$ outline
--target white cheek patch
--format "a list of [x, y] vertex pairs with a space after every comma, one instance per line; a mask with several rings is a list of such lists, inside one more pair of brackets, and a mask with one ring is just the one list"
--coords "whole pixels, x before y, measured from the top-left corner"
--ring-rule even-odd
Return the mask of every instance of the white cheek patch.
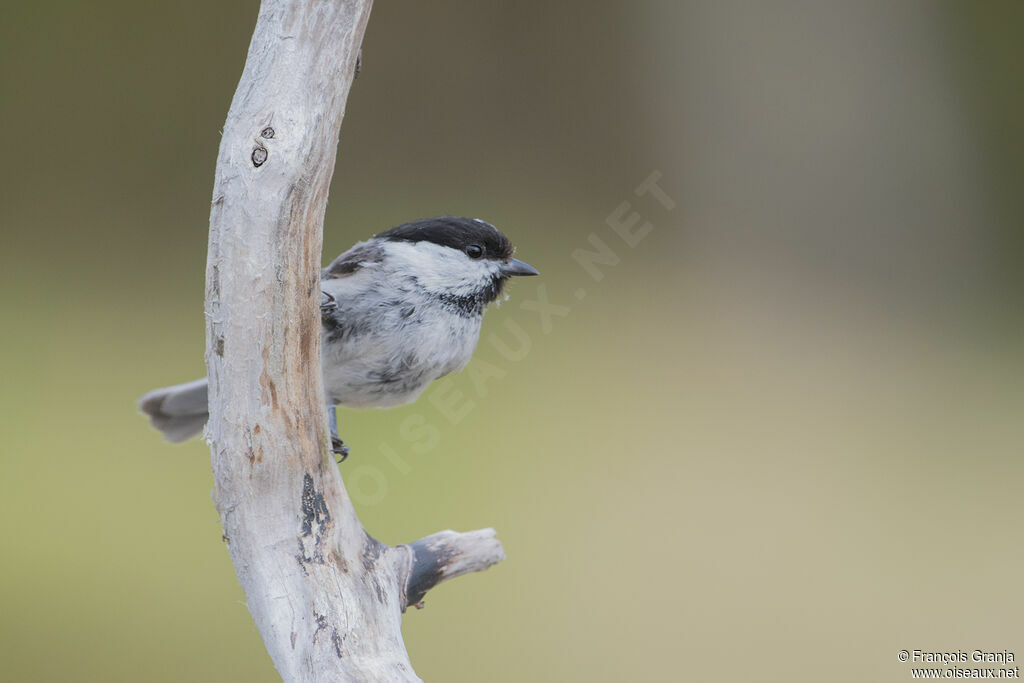
[[403, 270], [414, 276], [428, 291], [461, 295], [473, 293], [490, 284], [500, 268], [495, 262], [484, 259], [472, 259], [464, 253], [458, 250], [428, 242], [390, 242], [385, 247], [396, 270]]

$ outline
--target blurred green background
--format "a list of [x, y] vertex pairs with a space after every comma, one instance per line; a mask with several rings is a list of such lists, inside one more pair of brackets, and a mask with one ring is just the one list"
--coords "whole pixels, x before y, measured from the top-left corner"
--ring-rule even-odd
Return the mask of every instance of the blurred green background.
[[[341, 467], [366, 528], [388, 544], [409, 541], [441, 529], [498, 528], [509, 558], [490, 571], [443, 585], [405, 619], [404, 632], [416, 672], [429, 681], [906, 680], [897, 650], [1011, 650], [1024, 657], [1021, 521], [1024, 429], [1024, 191], [1024, 4], [1017, 2], [569, 2], [555, 3], [377, 2], [364, 45], [364, 69], [351, 94], [325, 228], [326, 258], [381, 229], [417, 217], [448, 213], [485, 217], [505, 230], [544, 277], [512, 284], [510, 300], [488, 314], [477, 359], [444, 390], [461, 392], [464, 415], [455, 425], [429, 396], [403, 409], [340, 415], [353, 457]], [[12, 681], [277, 681], [248, 613], [220, 534], [206, 445], [166, 446], [134, 410], [143, 391], [203, 375], [203, 282], [208, 211], [219, 132], [242, 68], [257, 2], [60, 2], [5, 5], [1, 21], [0, 334], [0, 678]], [[597, 282], [571, 256], [597, 236], [619, 259]], [[637, 211], [653, 229], [631, 248], [607, 224], [615, 210]], [[409, 419], [437, 429], [436, 445], [418, 449], [401, 434]], [[674, 208], [633, 190], [656, 170]], [[513, 325], [530, 344], [520, 359], [508, 359], [490, 341], [492, 334], [514, 346]], [[546, 323], [529, 305], [540, 296], [563, 308]]]

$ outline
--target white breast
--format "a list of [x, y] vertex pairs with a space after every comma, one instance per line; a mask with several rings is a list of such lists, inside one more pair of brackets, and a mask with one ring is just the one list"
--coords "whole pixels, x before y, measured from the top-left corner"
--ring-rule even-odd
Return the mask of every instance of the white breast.
[[414, 401], [432, 381], [450, 372], [462, 369], [470, 359], [478, 341], [482, 315], [468, 316], [454, 312], [412, 277], [384, 271], [382, 267], [367, 267], [346, 277], [322, 281], [322, 288], [336, 298], [338, 308], [335, 314], [338, 325], [334, 330], [324, 326], [322, 344], [323, 378], [328, 401], [336, 404], [354, 407], [389, 407]]

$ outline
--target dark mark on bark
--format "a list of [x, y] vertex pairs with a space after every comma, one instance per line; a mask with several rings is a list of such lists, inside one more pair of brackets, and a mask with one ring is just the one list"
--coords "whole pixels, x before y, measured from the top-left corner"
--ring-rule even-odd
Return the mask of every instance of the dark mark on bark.
[[215, 341], [215, 347], [214, 349], [217, 356], [222, 357], [224, 356], [225, 340], [223, 336], [218, 336]]
[[364, 530], [365, 539], [364, 548], [361, 558], [361, 562], [366, 574], [371, 580], [378, 600], [381, 604], [385, 604], [387, 600], [386, 592], [379, 578], [378, 560], [386, 549], [386, 546], [372, 537]]
[[368, 574], [374, 573], [378, 559], [381, 555], [385, 546], [380, 542], [372, 537], [364, 530], [365, 539], [364, 550], [362, 556], [362, 563], [364, 568]]
[[408, 545], [413, 554], [413, 562], [406, 586], [406, 603], [422, 609], [422, 601], [428, 591], [439, 583], [443, 577], [445, 569], [453, 556], [453, 551], [442, 548], [432, 547], [421, 540]]
[[268, 152], [266, 148], [261, 145], [257, 144], [252, 153], [252, 162], [254, 166], [258, 168], [265, 163], [268, 157]]
[[326, 630], [328, 623], [327, 615], [314, 613], [314, 617], [317, 625], [312, 638], [314, 644], [321, 631]]
[[296, 645], [297, 633], [293, 631], [290, 635], [291, 645], [291, 646], [294, 651]]
[[387, 605], [387, 593], [377, 572], [372, 575], [373, 586], [378, 602], [382, 605]]
[[278, 410], [279, 407], [278, 402], [278, 398], [275, 383], [268, 378], [268, 388], [270, 392], [272, 405], [274, 410]]
[[301, 520], [299, 540], [299, 561], [302, 566], [308, 563], [323, 563], [324, 559], [322, 547], [331, 521], [331, 517], [322, 492], [315, 489], [313, 477], [307, 472], [304, 476], [301, 498]]
[[343, 655], [341, 647], [342, 645], [342, 638], [337, 629], [333, 629], [331, 637], [332, 642], [336, 654], [339, 659], [343, 658]]
[[262, 138], [268, 139], [272, 139], [275, 135], [275, 131], [272, 127], [268, 126], [262, 130], [260, 134]]

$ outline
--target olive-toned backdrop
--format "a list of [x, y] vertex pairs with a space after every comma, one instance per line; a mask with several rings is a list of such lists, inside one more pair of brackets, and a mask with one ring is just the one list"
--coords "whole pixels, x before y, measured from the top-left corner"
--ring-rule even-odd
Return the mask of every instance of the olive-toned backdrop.
[[[364, 44], [364, 69], [351, 94], [325, 228], [326, 258], [377, 231], [412, 218], [448, 213], [483, 217], [501, 227], [544, 276], [511, 284], [508, 300], [488, 314], [479, 353], [467, 371], [401, 410], [341, 413], [343, 432], [354, 453], [341, 468], [367, 529], [386, 543], [401, 543], [444, 528], [498, 528], [508, 561], [433, 591], [424, 610], [405, 615], [405, 636], [416, 671], [429, 681], [900, 681], [911, 675], [898, 650], [1024, 650], [1021, 520], [1024, 515], [1024, 321], [1022, 317], [1024, 136], [1024, 13], [1020, 2], [701, 2], [421, 3], [379, 1]], [[134, 409], [141, 392], [204, 374], [202, 302], [207, 220], [219, 132], [241, 69], [257, 8], [256, 0], [87, 3], [60, 1], [4, 7], [0, 43], [0, 679], [14, 681], [277, 681], [250, 619], [220, 535], [205, 444], [164, 445]], [[578, 261], [597, 244], [615, 254], [594, 271]]]

